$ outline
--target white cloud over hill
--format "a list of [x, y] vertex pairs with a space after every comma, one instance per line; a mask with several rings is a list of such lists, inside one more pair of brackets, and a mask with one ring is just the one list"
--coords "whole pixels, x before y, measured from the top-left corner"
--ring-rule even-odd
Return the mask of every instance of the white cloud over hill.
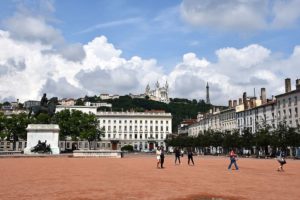
[[[121, 94], [133, 93], [138, 94], [143, 93], [148, 82], [152, 87], [157, 80], [164, 84], [167, 79], [170, 86], [170, 97], [205, 99], [205, 86], [208, 81], [210, 88], [211, 102], [215, 104], [226, 104], [228, 99], [237, 99], [245, 91], [252, 96], [254, 86], [258, 91], [261, 86], [266, 88], [268, 96], [282, 92], [284, 87], [284, 78], [289, 77], [294, 81], [300, 74], [300, 46], [296, 46], [289, 57], [279, 57], [278, 53], [257, 44], [251, 44], [242, 48], [225, 47], [215, 51], [217, 61], [210, 61], [192, 52], [187, 53], [182, 56], [182, 61], [177, 63], [167, 74], [155, 59], [143, 59], [137, 55], [127, 59], [122, 56], [122, 50], [117, 48], [104, 36], [99, 36], [84, 44], [68, 44], [59, 30], [53, 27], [47, 18], [39, 16], [33, 16], [25, 12], [18, 12], [12, 17], [4, 21], [5, 27], [0, 32], [0, 101], [19, 99], [23, 101], [31, 99], [39, 99], [45, 91], [49, 97], [56, 96], [60, 98], [69, 97], [82, 97], [86, 95], [99, 95], [100, 93]], [[186, 8], [191, 11], [184, 17], [192, 23], [199, 24], [204, 23], [201, 15], [210, 15], [219, 14], [219, 18], [210, 18], [211, 22], [205, 22], [225, 25], [229, 27], [234, 27], [252, 20], [252, 28], [257, 29], [264, 25], [264, 10], [257, 9], [257, 5], [240, 0], [235, 2], [237, 11], [234, 15], [236, 22], [218, 21], [224, 15], [230, 13], [225, 4], [222, 8], [209, 9], [209, 13], [204, 12], [206, 7], [214, 7], [213, 1], [208, 1], [200, 5], [195, 1], [184, 1], [182, 5], [183, 13]], [[276, 15], [272, 23], [277, 26], [283, 26], [298, 18], [298, 14], [293, 12], [286, 16]], [[246, 13], [244, 20], [239, 18], [239, 9]], [[252, 19], [252, 14], [257, 11], [263, 13]], [[287, 1], [292, 4], [283, 4], [287, 7], [295, 4], [299, 1]], [[273, 8], [278, 9], [280, 1], [276, 1]], [[199, 14], [199, 10], [204, 13]]]

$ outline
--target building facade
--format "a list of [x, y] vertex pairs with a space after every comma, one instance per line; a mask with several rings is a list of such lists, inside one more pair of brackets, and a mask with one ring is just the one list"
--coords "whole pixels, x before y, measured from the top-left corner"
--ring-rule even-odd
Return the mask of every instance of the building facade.
[[220, 111], [214, 110], [204, 114], [198, 114], [197, 122], [188, 127], [188, 136], [195, 136], [204, 131], [209, 129], [222, 132], [229, 131], [238, 130], [241, 135], [246, 128], [252, 133], [254, 133], [260, 128], [267, 125], [272, 129], [276, 129], [279, 123], [284, 123], [291, 127], [295, 127], [299, 126], [300, 120], [299, 114], [300, 104], [300, 79], [296, 79], [296, 89], [291, 91], [291, 84], [290, 79], [285, 79], [285, 92], [269, 99], [266, 98], [266, 92], [265, 88], [261, 88], [261, 93], [259, 98], [255, 97], [248, 97], [246, 93], [244, 93], [242, 99], [241, 97], [237, 103], [237, 100], [229, 100], [228, 109], [222, 110]]
[[[119, 149], [123, 146], [128, 145], [132, 145], [135, 150], [152, 150], [158, 146], [166, 146], [164, 141], [168, 135], [172, 133], [172, 117], [171, 113], [165, 113], [164, 111], [132, 112], [102, 112], [104, 111], [97, 112], [97, 107], [79, 106], [73, 106], [69, 107], [65, 106], [57, 106], [57, 112], [66, 109], [74, 110], [73, 109], [79, 110], [86, 113], [92, 113], [96, 115], [98, 119], [99, 123], [99, 127], [104, 131], [104, 137], [101, 138], [101, 141], [97, 142], [97, 148], [102, 149], [112, 149], [114, 150]], [[84, 144], [85, 146], [78, 145], [78, 148], [85, 148], [89, 144]]]
[[291, 90], [291, 84], [290, 79], [286, 79], [285, 82], [285, 93], [276, 96], [277, 104], [276, 108], [277, 110], [277, 122], [280, 123], [285, 123], [289, 126], [295, 127], [299, 126], [300, 118], [299, 114], [298, 114], [300, 107], [300, 79], [296, 79], [296, 88], [295, 90]]

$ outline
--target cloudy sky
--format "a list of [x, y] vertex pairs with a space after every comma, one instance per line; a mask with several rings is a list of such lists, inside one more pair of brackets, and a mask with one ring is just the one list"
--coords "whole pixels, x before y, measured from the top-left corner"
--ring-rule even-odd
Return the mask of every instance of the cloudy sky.
[[60, 98], [79, 97], [86, 95], [97, 95], [101, 93], [118, 94], [122, 95], [130, 93], [137, 94], [143, 93], [148, 82], [152, 88], [157, 80], [162, 86], [167, 80], [170, 88], [170, 97], [180, 97], [192, 99], [205, 99], [205, 88], [207, 81], [210, 86], [211, 103], [227, 105], [228, 100], [240, 98], [243, 92], [253, 95], [255, 87], [257, 96], [261, 87], [265, 87], [269, 98], [284, 91], [284, 79], [288, 77], [292, 79], [292, 89], [295, 89], [295, 79], [300, 78], [300, 0], [181, 0], [166, 0], [162, 1], [144, 0], [76, 0], [46, 0], [40, 1], [0, 0], [0, 101], [39, 99], [43, 93], [47, 93], [48, 97], [56, 96]]

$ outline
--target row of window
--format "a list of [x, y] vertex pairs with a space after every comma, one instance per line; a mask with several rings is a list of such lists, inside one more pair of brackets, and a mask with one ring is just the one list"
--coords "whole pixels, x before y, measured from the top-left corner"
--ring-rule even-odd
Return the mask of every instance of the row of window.
[[150, 135], [146, 134], [109, 134], [109, 133], [104, 135], [104, 138], [113, 139], [155, 139], [153, 138], [158, 139], [165, 139], [165, 135], [163, 134], [148, 134]]
[[[129, 132], [136, 131], [137, 133], [138, 129], [138, 126], [123, 126], [125, 127], [119, 126], [118, 128], [118, 132], [122, 132], [125, 131], [123, 132], [131, 131]], [[117, 126], [109, 126], [105, 127], [105, 126], [101, 128], [105, 131], [106, 131], [110, 132], [111, 131], [117, 132]], [[159, 131], [159, 127], [158, 126], [152, 127], [154, 126], [150, 126], [149, 131], [152, 132], [153, 132], [154, 129], [157, 133]], [[146, 132], [148, 131], [148, 127], [146, 125], [143, 129], [143, 126], [140, 126], [139, 129], [140, 132], [146, 131]], [[160, 131], [162, 132], [164, 131], [164, 127], [162, 126], [160, 126]], [[169, 131], [169, 127], [167, 125], [165, 128], [166, 133], [167, 132]]]
[[[102, 122], [100, 119], [100, 123], [106, 124], [105, 123], [107, 122], [109, 124], [111, 123], [116, 124], [118, 122], [120, 124], [124, 123], [125, 124], [129, 123], [130, 124], [135, 123], [133, 124], [138, 124], [139, 121], [140, 124], [144, 124], [142, 123], [147, 124], [148, 122], [148, 120], [109, 120], [111, 119], [107, 120], [103, 119]], [[149, 120], [150, 125], [151, 124], [156, 123], [154, 124], [159, 124], [159, 121], [158, 120], [152, 121], [154, 120]], [[160, 124], [164, 124], [164, 121], [162, 120], [161, 119]], [[169, 124], [169, 121], [167, 120], [166, 119], [165, 124]]]
[[[292, 104], [292, 99], [290, 96], [288, 99], [288, 106], [291, 106]], [[294, 96], [294, 105], [298, 105], [297, 104], [298, 99], [297, 96]], [[283, 99], [282, 102], [282, 106], [285, 107], [286, 105], [286, 99]], [[279, 100], [277, 100], [277, 105], [279, 109], [281, 106], [281, 101]]]
[[[285, 109], [284, 111], [283, 109], [283, 117], [286, 118], [287, 117], [291, 118], [293, 113], [292, 114], [292, 109], [288, 109], [288, 117]], [[294, 112], [295, 116], [293, 117], [298, 117], [298, 109], [297, 106], [294, 110]], [[280, 121], [281, 119], [281, 111], [278, 111], [278, 117]]]

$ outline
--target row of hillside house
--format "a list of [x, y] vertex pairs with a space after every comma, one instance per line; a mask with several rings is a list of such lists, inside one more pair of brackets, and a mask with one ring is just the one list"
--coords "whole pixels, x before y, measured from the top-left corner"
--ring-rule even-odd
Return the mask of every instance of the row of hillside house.
[[240, 98], [238, 102], [235, 100], [229, 100], [228, 109], [223, 110], [213, 109], [208, 113], [202, 114], [198, 114], [197, 118], [197, 122], [188, 127], [188, 136], [197, 136], [199, 133], [210, 129], [220, 131], [231, 131], [237, 128], [241, 134], [246, 127], [253, 133], [255, 133], [257, 129], [265, 124], [269, 125], [273, 128], [276, 128], [278, 124], [283, 123], [291, 127], [295, 127], [299, 126], [300, 118], [298, 112], [300, 108], [300, 79], [296, 79], [296, 86], [295, 90], [291, 90], [291, 81], [288, 77], [285, 81], [285, 92], [269, 99], [266, 98], [266, 92], [265, 88], [261, 88], [261, 94], [259, 100], [255, 97], [248, 97], [246, 93], [243, 94], [243, 98]]
[[102, 100], [117, 99], [119, 99], [119, 95], [114, 95], [104, 94], [100, 94], [101, 101]]

